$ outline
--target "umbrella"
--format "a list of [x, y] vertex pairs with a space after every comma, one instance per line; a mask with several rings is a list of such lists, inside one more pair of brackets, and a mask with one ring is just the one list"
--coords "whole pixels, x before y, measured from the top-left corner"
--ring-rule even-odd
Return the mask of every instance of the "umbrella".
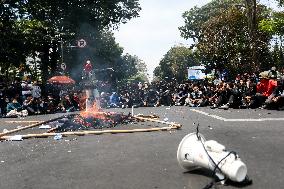
[[49, 83], [58, 84], [75, 84], [75, 81], [69, 77], [67, 76], [54, 76], [48, 80]]

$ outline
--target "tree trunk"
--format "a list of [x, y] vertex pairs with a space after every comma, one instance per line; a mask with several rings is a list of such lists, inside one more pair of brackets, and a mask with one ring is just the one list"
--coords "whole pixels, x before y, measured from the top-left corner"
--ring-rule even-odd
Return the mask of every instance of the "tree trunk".
[[57, 59], [58, 61], [59, 57], [57, 49], [57, 45], [56, 41], [54, 41], [53, 40], [52, 45], [51, 49], [52, 47], [52, 52], [50, 56], [51, 56], [50, 61], [51, 74], [52, 73], [56, 73], [58, 66]]
[[257, 22], [256, 17], [256, 0], [246, 0], [247, 11], [248, 23], [249, 32], [251, 47], [252, 69], [253, 67], [252, 71], [256, 72], [259, 71], [259, 66], [258, 62], [257, 49], [256, 44], [257, 46], [256, 39]]

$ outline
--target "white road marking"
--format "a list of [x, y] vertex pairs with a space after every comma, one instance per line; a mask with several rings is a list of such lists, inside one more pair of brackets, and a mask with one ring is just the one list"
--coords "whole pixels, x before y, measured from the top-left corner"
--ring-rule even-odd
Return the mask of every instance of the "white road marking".
[[262, 118], [254, 119], [250, 118], [246, 119], [231, 119], [223, 118], [223, 117], [208, 113], [200, 110], [194, 109], [190, 109], [190, 111], [191, 111], [202, 114], [203, 115], [214, 118], [215, 119], [227, 122], [253, 122], [270, 121], [284, 121], [284, 118]]

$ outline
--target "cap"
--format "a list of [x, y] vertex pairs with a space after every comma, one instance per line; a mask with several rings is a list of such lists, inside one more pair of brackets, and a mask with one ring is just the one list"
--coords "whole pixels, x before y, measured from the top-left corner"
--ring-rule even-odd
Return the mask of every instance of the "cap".
[[269, 72], [268, 71], [264, 71], [259, 74], [259, 78], [261, 78], [268, 79], [269, 77], [268, 78]]

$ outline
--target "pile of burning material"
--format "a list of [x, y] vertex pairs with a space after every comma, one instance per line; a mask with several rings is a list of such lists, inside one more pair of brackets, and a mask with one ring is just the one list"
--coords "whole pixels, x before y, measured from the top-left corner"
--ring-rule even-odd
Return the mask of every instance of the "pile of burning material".
[[109, 112], [105, 112], [98, 108], [97, 107], [95, 103], [94, 105], [87, 110], [83, 111], [79, 114], [71, 115], [65, 118], [58, 120], [59, 124], [56, 124], [56, 127], [50, 130], [49, 132], [66, 132], [70, 131], [87, 130], [99, 129], [108, 128], [112, 128], [120, 124], [126, 124], [132, 121], [130, 114], [126, 115], [122, 114], [123, 113]]
[[[111, 134], [124, 133], [150, 132], [159, 131], [169, 131], [173, 129], [180, 129], [181, 125], [177, 123], [165, 121], [157, 120], [158, 116], [154, 115], [143, 115], [131, 116], [131, 114], [125, 115], [123, 113], [109, 112], [104, 112], [94, 106], [93, 108], [88, 109], [88, 111], [84, 111], [79, 114], [74, 114], [60, 117], [46, 121], [41, 122], [24, 127], [20, 129], [16, 129], [8, 131], [4, 133], [0, 133], [0, 140], [21, 140], [31, 138], [39, 138], [55, 136], [60, 135], [61, 137], [65, 137], [73, 135], [83, 136], [84, 135], [97, 135], [109, 133]], [[161, 127], [144, 128], [126, 129], [103, 129], [106, 128], [112, 128], [118, 125], [131, 123], [132, 122], [150, 122], [162, 124], [167, 126]], [[30, 134], [22, 135], [8, 135], [22, 130], [32, 128], [38, 126], [45, 128], [45, 129], [50, 128], [47, 132], [43, 133]]]
[[[112, 116], [117, 117], [115, 116], [121, 115], [123, 119], [118, 119], [121, 121], [120, 123], [131, 121], [144, 122], [150, 122], [159, 123], [167, 126], [162, 127], [141, 128], [131, 129], [99, 129], [101, 130], [95, 129], [90, 130], [90, 125], [87, 127], [81, 124], [74, 122], [79, 115], [74, 115], [74, 117], [70, 116], [58, 118], [51, 120], [38, 123], [34, 124], [18, 129], [11, 130], [5, 133], [0, 133], [0, 140], [15, 140], [17, 141], [30, 138], [34, 138], [57, 137], [55, 136], [65, 137], [75, 135], [79, 136], [90, 135], [110, 134], [125, 133], [138, 133], [145, 132], [166, 131], [170, 131], [174, 129], [178, 130], [182, 127], [180, 124], [172, 122], [167, 122], [156, 119], [150, 118], [146, 118], [150, 116], [126, 116], [122, 114], [113, 114]], [[21, 130], [28, 129], [33, 127], [40, 126], [40, 124], [45, 124], [56, 125], [56, 127], [51, 127], [53, 128], [44, 133], [40, 133], [21, 135], [7, 135], [17, 132]], [[116, 121], [112, 121], [110, 126], [115, 126], [120, 122]], [[87, 117], [83, 119], [88, 119]], [[105, 114], [108, 115], [108, 113]]]
[[85, 112], [80, 114], [71, 116], [58, 120], [59, 124], [56, 125], [58, 126], [50, 131], [55, 132], [65, 132], [69, 131], [88, 130], [99, 129], [108, 128], [112, 128], [120, 124], [126, 124], [132, 121], [131, 116], [129, 115], [125, 115], [121, 113], [107, 112], [97, 112], [93, 113], [87, 112]]

